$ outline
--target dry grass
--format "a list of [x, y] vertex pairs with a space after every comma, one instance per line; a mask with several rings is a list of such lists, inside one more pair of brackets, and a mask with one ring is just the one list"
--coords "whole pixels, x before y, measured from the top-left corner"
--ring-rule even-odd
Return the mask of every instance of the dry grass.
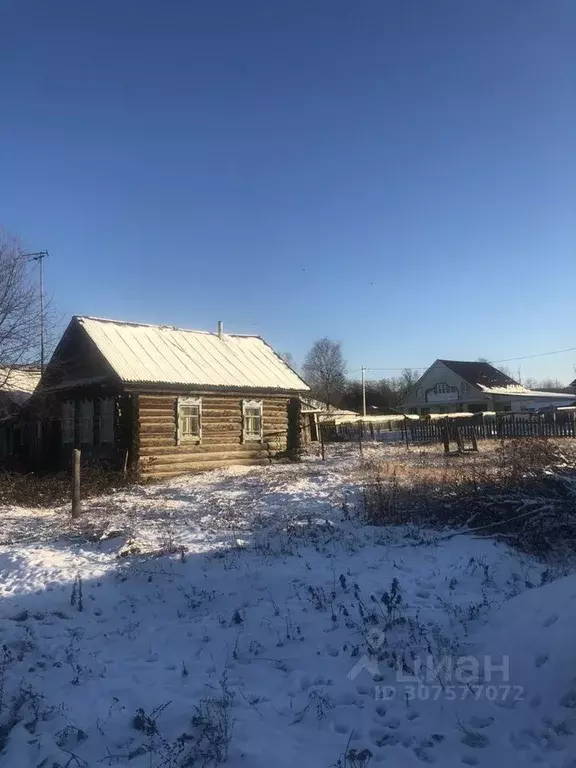
[[[0, 505], [11, 506], [23, 506], [37, 508], [50, 507], [68, 502], [71, 496], [71, 472], [63, 472], [51, 474], [26, 473], [2, 471], [0, 475]], [[119, 472], [91, 467], [83, 467], [81, 481], [83, 498], [98, 496], [115, 491], [128, 485], [130, 481]]]
[[522, 438], [498, 443], [489, 441], [479, 446], [479, 453], [446, 456], [438, 446], [412, 452], [398, 451], [382, 460], [365, 460], [361, 469], [364, 479], [362, 499], [362, 513], [367, 522], [378, 525], [403, 524], [480, 528], [493, 534], [511, 536], [519, 546], [546, 551], [555, 548], [564, 540], [576, 550], [576, 445], [574, 441], [539, 438]]

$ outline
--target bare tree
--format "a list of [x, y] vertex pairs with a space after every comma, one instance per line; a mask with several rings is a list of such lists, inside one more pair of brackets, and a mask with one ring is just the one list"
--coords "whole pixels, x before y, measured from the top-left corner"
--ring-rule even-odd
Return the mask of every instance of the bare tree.
[[15, 369], [27, 364], [35, 364], [39, 359], [41, 313], [38, 288], [33, 278], [30, 262], [26, 258], [18, 241], [0, 230], [0, 386], [5, 385]]
[[297, 370], [297, 365], [293, 355], [291, 352], [283, 352], [279, 354], [283, 361], [294, 370]]
[[[379, 381], [369, 380], [365, 381], [365, 388], [367, 411], [370, 414], [386, 413], [393, 412], [398, 403], [399, 397], [394, 387], [389, 379], [383, 379]], [[344, 408], [361, 413], [363, 406], [362, 386], [360, 381], [356, 380], [348, 380], [341, 401], [340, 405]]]
[[311, 388], [314, 396], [320, 400], [330, 405], [338, 405], [340, 401], [346, 385], [346, 364], [343, 358], [340, 342], [331, 340], [325, 337], [315, 342], [306, 356], [303, 365], [304, 378]]
[[406, 393], [420, 378], [420, 374], [418, 370], [408, 368], [404, 368], [402, 372], [400, 377], [403, 387]]
[[546, 379], [538, 380], [534, 378], [527, 378], [523, 384], [529, 389], [536, 390], [549, 390], [562, 389], [565, 387], [559, 379], [548, 378]]
[[413, 385], [417, 382], [420, 377], [419, 371], [414, 369], [404, 368], [399, 377], [394, 377], [384, 380], [388, 389], [395, 394], [397, 403], [402, 400]]

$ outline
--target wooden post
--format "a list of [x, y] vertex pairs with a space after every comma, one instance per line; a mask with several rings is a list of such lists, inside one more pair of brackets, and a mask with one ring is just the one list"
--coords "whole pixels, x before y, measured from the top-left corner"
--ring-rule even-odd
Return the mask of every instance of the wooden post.
[[454, 425], [455, 434], [458, 451], [460, 453], [464, 453], [464, 443], [460, 427], [456, 425]]
[[72, 490], [72, 518], [78, 518], [81, 513], [80, 482], [80, 463], [81, 453], [80, 449], [75, 448], [73, 451], [73, 467]]
[[444, 450], [447, 455], [450, 451], [450, 439], [448, 423], [447, 417], [443, 422], [443, 434]]
[[403, 424], [405, 428], [405, 436], [406, 450], [408, 451], [409, 450], [409, 446], [408, 427], [409, 421], [408, 416], [405, 416], [404, 419]]
[[287, 410], [287, 453], [289, 458], [294, 461], [300, 461], [301, 457], [301, 404], [299, 398], [292, 398], [288, 401]]
[[474, 452], [478, 452], [478, 448], [476, 432], [473, 424], [471, 437], [472, 443], [472, 449]]
[[325, 460], [325, 456], [324, 435], [323, 426], [322, 422], [318, 421], [318, 428], [321, 446], [321, 451], [322, 459], [323, 461]]
[[363, 448], [362, 444], [363, 434], [363, 423], [361, 420], [359, 423], [359, 447], [360, 455], [363, 456]]

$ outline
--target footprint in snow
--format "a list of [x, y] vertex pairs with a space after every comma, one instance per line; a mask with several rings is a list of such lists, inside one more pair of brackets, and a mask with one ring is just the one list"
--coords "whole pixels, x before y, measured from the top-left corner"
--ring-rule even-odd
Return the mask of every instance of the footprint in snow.
[[369, 732], [369, 737], [374, 745], [379, 746], [381, 741], [387, 736], [386, 731], [381, 728], [372, 728]]
[[549, 627], [556, 623], [558, 619], [558, 615], [554, 614], [553, 614], [543, 622], [543, 627]]
[[535, 658], [535, 665], [537, 668], [541, 667], [548, 661], [549, 657], [548, 653], [544, 652], [545, 653], [538, 654]]
[[415, 747], [413, 751], [420, 761], [430, 764], [436, 762], [436, 757], [431, 753], [424, 747], [420, 746]]
[[346, 734], [348, 733], [350, 729], [347, 723], [333, 723], [332, 726], [335, 733], [342, 734]]
[[563, 696], [560, 700], [560, 705], [564, 707], [573, 709], [576, 708], [576, 690], [571, 690]]
[[537, 694], [530, 699], [529, 703], [530, 707], [534, 709], [540, 706], [540, 705], [542, 701], [542, 697], [541, 696]]
[[480, 763], [477, 757], [469, 755], [464, 755], [462, 758], [462, 763], [469, 766], [476, 766]]
[[494, 702], [496, 706], [502, 709], [506, 709], [511, 710], [516, 708], [517, 701], [523, 701], [523, 693], [521, 698], [517, 699], [511, 696], [503, 699], [498, 699]]
[[461, 740], [463, 744], [469, 747], [476, 748], [483, 748], [487, 747], [490, 742], [489, 738], [484, 734], [472, 731], [467, 731]]
[[384, 733], [378, 740], [374, 742], [376, 746], [381, 747], [395, 746], [400, 743], [401, 740], [399, 736], [394, 733]]
[[478, 716], [474, 716], [469, 719], [469, 724], [474, 728], [485, 728], [491, 725], [494, 721], [494, 717], [490, 716], [482, 717]]

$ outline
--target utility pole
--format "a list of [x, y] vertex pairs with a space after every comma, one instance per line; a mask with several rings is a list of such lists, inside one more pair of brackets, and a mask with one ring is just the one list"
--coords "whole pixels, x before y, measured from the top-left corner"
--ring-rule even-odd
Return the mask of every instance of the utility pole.
[[362, 399], [363, 415], [365, 418], [367, 414], [366, 411], [366, 390], [365, 373], [367, 369], [364, 365], [361, 368], [362, 393]]
[[22, 255], [27, 258], [28, 261], [36, 261], [39, 265], [39, 279], [40, 301], [40, 362], [41, 376], [44, 372], [45, 354], [45, 329], [44, 306], [44, 288], [43, 265], [43, 260], [49, 255], [47, 251], [39, 251], [41, 252], [26, 253]]

